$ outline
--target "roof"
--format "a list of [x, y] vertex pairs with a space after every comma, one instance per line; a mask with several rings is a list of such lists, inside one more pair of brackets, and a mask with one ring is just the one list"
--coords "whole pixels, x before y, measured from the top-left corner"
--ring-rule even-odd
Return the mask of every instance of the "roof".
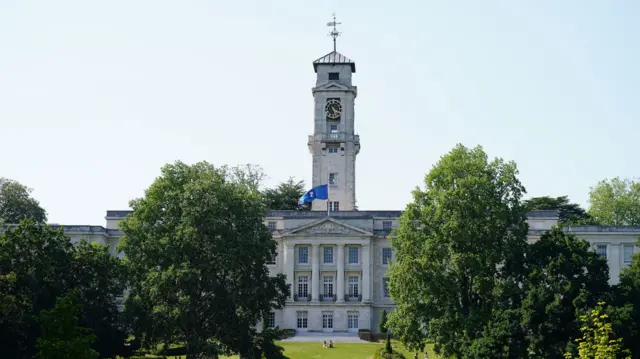
[[[396, 218], [400, 217], [403, 211], [399, 210], [363, 210], [359, 211], [339, 211], [331, 213], [331, 217], [342, 218], [358, 218], [362, 219], [381, 218]], [[287, 210], [269, 210], [266, 215], [267, 218], [280, 217], [288, 219], [301, 218], [323, 218], [327, 216], [326, 211], [309, 211]], [[529, 212], [525, 215], [529, 218], [535, 217], [550, 218], [557, 217], [557, 210], [537, 210]], [[123, 218], [132, 213], [132, 210], [108, 210], [106, 217], [109, 219], [116, 219]]]
[[357, 72], [356, 71], [355, 66], [355, 62], [345, 56], [341, 54], [336, 51], [332, 51], [332, 52], [319, 58], [313, 62], [314, 70], [317, 73], [317, 65], [326, 65], [345, 64], [349, 64], [353, 73]]

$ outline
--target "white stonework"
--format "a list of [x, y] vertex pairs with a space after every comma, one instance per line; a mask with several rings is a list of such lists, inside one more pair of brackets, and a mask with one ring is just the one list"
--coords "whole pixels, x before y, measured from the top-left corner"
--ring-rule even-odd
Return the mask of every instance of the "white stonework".
[[[300, 331], [355, 332], [359, 329], [377, 330], [382, 310], [392, 311], [395, 303], [384, 293], [388, 267], [382, 258], [389, 256], [394, 260], [388, 236], [397, 225], [401, 211], [358, 211], [355, 207], [355, 158], [360, 148], [359, 137], [354, 134], [354, 102], [357, 92], [351, 77], [355, 70], [355, 64], [340, 54], [331, 53], [313, 63], [317, 74], [317, 83], [313, 91], [315, 100], [314, 135], [309, 137], [309, 148], [313, 156], [313, 186], [327, 183], [329, 173], [337, 173], [336, 183], [330, 186], [331, 201], [339, 201], [339, 210], [326, 215], [326, 201], [315, 200], [311, 211], [269, 211], [264, 224], [269, 227], [277, 244], [278, 254], [274, 263], [269, 265], [271, 276], [284, 272], [291, 287], [291, 294], [284, 309], [274, 311], [273, 324], [282, 328], [290, 328]], [[590, 242], [597, 251], [606, 256], [610, 269], [610, 282], [617, 283], [620, 272], [629, 264], [629, 254], [639, 250], [634, 244], [640, 235], [640, 227], [576, 227], [564, 229]], [[131, 211], [107, 211], [106, 226], [65, 226], [65, 232], [74, 242], [82, 238], [108, 245], [112, 254], [117, 256], [116, 246], [122, 234], [118, 229], [118, 223]], [[529, 241], [533, 242], [558, 222], [556, 211], [535, 211], [528, 214], [528, 222], [530, 226]], [[338, 121], [326, 120], [325, 105], [328, 98], [340, 98], [343, 110]], [[336, 132], [329, 126], [335, 122], [338, 126]], [[334, 148], [336, 153], [328, 153], [328, 148]]]
[[[314, 100], [314, 134], [308, 137], [308, 146], [313, 162], [312, 187], [329, 184], [330, 201], [338, 203], [338, 209], [344, 211], [354, 210], [356, 205], [355, 194], [355, 160], [360, 148], [359, 136], [355, 134], [354, 106], [358, 88], [352, 85], [352, 76], [355, 71], [355, 63], [337, 52], [332, 52], [314, 62], [314, 66], [317, 76], [316, 86], [312, 89]], [[327, 210], [327, 201], [313, 201], [312, 210]], [[340, 103], [341, 111], [334, 114], [327, 107], [332, 101]]]

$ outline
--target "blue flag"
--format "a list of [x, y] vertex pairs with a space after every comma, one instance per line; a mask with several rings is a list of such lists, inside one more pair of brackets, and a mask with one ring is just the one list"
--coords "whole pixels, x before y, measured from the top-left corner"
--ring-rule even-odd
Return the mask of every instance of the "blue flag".
[[313, 188], [306, 192], [299, 200], [299, 206], [305, 203], [309, 203], [317, 199], [324, 200], [328, 200], [328, 185], [324, 184]]

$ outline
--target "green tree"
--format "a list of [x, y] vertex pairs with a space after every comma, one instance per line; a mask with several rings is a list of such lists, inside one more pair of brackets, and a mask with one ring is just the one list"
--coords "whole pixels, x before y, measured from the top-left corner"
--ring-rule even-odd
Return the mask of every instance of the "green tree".
[[40, 327], [37, 322], [37, 315], [41, 310], [53, 308], [57, 299], [68, 291], [72, 278], [72, 245], [60, 230], [53, 230], [49, 227], [36, 224], [33, 219], [26, 219], [13, 229], [8, 229], [0, 235], [0, 275], [6, 275], [8, 279], [2, 287], [3, 293], [0, 293], [0, 298], [12, 298], [15, 305], [10, 306], [10, 311], [0, 313], [5, 324], [0, 327], [0, 336], [5, 340], [3, 346], [3, 355], [14, 358], [32, 358], [35, 353], [35, 342], [40, 333]]
[[[282, 182], [275, 188], [263, 190], [263, 193], [267, 202], [268, 209], [273, 210], [298, 210], [298, 201], [305, 193], [304, 181], [297, 181], [293, 178], [289, 178], [286, 182]], [[307, 205], [306, 209], [308, 209]]]
[[0, 224], [19, 224], [23, 219], [31, 218], [37, 222], [42, 223], [46, 222], [47, 216], [46, 212], [40, 205], [38, 201], [31, 197], [32, 190], [16, 181], [9, 179], [0, 177]]
[[283, 306], [289, 291], [284, 275], [270, 277], [266, 262], [275, 255], [276, 245], [263, 222], [266, 210], [265, 201], [256, 187], [239, 180], [243, 176], [204, 162], [190, 166], [179, 162], [162, 167], [162, 173], [147, 190], [144, 197], [130, 202], [134, 212], [120, 223], [120, 227], [124, 234], [120, 245], [130, 270], [131, 286], [130, 299], [138, 301], [138, 308], [148, 311], [143, 322], [156, 324], [162, 330], [147, 336], [158, 343], [177, 341], [185, 342], [188, 359], [204, 355], [214, 356], [225, 353], [239, 353], [243, 358], [251, 357], [254, 349], [249, 343], [254, 343], [257, 335], [255, 326], [268, 311]]
[[121, 259], [110, 254], [107, 246], [88, 242], [83, 240], [78, 242], [73, 249], [72, 271], [73, 275], [73, 288], [78, 291], [83, 304], [79, 314], [80, 325], [91, 328], [97, 337], [92, 347], [98, 351], [101, 357], [114, 357], [124, 349], [124, 343], [128, 335], [123, 316], [118, 309], [118, 305], [121, 301], [127, 283], [126, 270]]
[[220, 169], [225, 172], [229, 180], [243, 185], [249, 188], [253, 192], [260, 192], [267, 176], [262, 167], [254, 164], [243, 164], [245, 165], [231, 166], [224, 166]]
[[116, 336], [124, 330], [118, 326], [116, 305], [114, 298], [122, 294], [122, 278], [121, 265], [118, 258], [110, 256], [104, 246], [91, 245], [82, 240], [74, 248], [69, 238], [65, 236], [62, 229], [55, 230], [46, 225], [38, 224], [32, 218], [21, 222], [17, 227], [8, 229], [0, 235], [0, 299], [0, 336], [3, 340], [2, 355], [13, 358], [32, 358], [35, 353], [36, 338], [40, 336], [41, 328], [37, 321], [40, 312], [54, 307], [56, 300], [76, 290], [83, 305], [79, 315], [80, 325], [91, 328], [102, 336], [94, 345], [94, 348], [109, 354], [124, 342]]
[[576, 237], [572, 234], [566, 234], [558, 227], [542, 235], [540, 240], [532, 244], [527, 253], [526, 264], [528, 273], [523, 285], [522, 319], [521, 324], [526, 330], [526, 334], [528, 352], [534, 357], [553, 359], [563, 357], [568, 343], [580, 333], [580, 325], [576, 313], [583, 312], [592, 307], [610, 294], [608, 265], [604, 259], [590, 249], [589, 243]]
[[534, 197], [527, 200], [523, 201], [523, 205], [526, 211], [541, 210], [558, 210], [559, 222], [563, 224], [581, 225], [596, 224], [595, 222], [587, 212], [577, 204], [569, 202], [568, 196], [554, 197], [544, 196], [542, 197]]
[[615, 287], [614, 298], [611, 303], [612, 305], [606, 307], [606, 312], [610, 317], [615, 333], [624, 339], [623, 346], [634, 354], [634, 358], [640, 357], [640, 253], [635, 253], [633, 257], [632, 263], [620, 273], [620, 283]]
[[413, 190], [413, 199], [401, 217], [397, 237], [390, 240], [396, 255], [396, 263], [390, 266], [390, 293], [397, 305], [397, 310], [390, 315], [390, 324], [395, 334], [412, 349], [422, 349], [428, 340], [432, 340], [438, 353], [447, 357], [453, 355], [461, 358], [466, 347], [480, 336], [492, 313], [492, 308], [496, 303], [494, 291], [503, 286], [522, 261], [526, 243], [527, 228], [520, 200], [526, 189], [519, 182], [515, 163], [496, 159], [490, 162], [481, 147], [470, 149], [458, 144], [454, 149], [442, 158], [425, 177], [425, 188]]
[[387, 311], [385, 310], [384, 309], [381, 315], [381, 319], [379, 325], [379, 332], [385, 334], [388, 332], [387, 323], [388, 319], [387, 318]]
[[73, 292], [58, 299], [54, 308], [50, 310], [42, 310], [38, 318], [42, 328], [42, 336], [37, 339], [36, 347], [38, 351], [36, 356], [41, 359], [97, 359], [99, 356], [97, 352], [90, 347], [97, 338], [89, 329], [78, 326], [78, 320], [79, 312], [82, 306], [76, 298], [79, 294]]
[[379, 332], [383, 334], [386, 334], [386, 338], [385, 351], [390, 354], [393, 353], [392, 347], [389, 334], [388, 331], [388, 322], [387, 311], [385, 310], [384, 309], [381, 315], [381, 319], [379, 325]]
[[640, 226], [640, 181], [636, 181], [629, 179], [621, 179], [617, 177], [612, 179], [607, 179], [599, 182], [590, 190], [589, 197], [590, 206], [588, 213], [598, 222], [604, 225], [619, 226]]
[[622, 349], [622, 338], [614, 339], [614, 335], [612, 325], [608, 320], [608, 315], [603, 312], [604, 302], [600, 302], [597, 307], [591, 310], [589, 314], [580, 316], [580, 319], [583, 325], [580, 329], [584, 335], [580, 338], [576, 339], [578, 346], [578, 356], [574, 357], [573, 353], [567, 352], [565, 358], [570, 359], [574, 358], [581, 359], [618, 359], [623, 357], [627, 359], [631, 359], [631, 354], [627, 351]]

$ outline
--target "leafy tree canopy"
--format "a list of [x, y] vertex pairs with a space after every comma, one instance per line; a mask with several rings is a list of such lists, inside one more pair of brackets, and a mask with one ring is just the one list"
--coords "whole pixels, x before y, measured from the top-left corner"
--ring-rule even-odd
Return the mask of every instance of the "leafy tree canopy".
[[594, 306], [610, 294], [608, 265], [604, 259], [590, 249], [589, 243], [571, 234], [565, 234], [559, 227], [542, 235], [541, 239], [531, 245], [527, 254], [526, 265], [527, 276], [523, 286], [522, 316], [521, 323], [526, 330], [527, 352], [534, 357], [549, 358], [563, 358], [565, 350], [572, 339], [580, 335], [580, 323], [576, 314]]
[[612, 179], [607, 179], [599, 182], [590, 190], [589, 197], [590, 207], [588, 212], [595, 220], [603, 225], [620, 226], [640, 226], [640, 181], [628, 179], [621, 179], [617, 177]]
[[558, 210], [559, 222], [562, 224], [583, 225], [592, 224], [597, 224], [586, 211], [577, 204], [569, 202], [568, 196], [554, 197], [544, 196], [542, 197], [536, 197], [523, 201], [523, 205], [527, 211], [540, 210]]
[[35, 344], [42, 331], [37, 319], [40, 312], [53, 308], [57, 300], [73, 291], [77, 291], [82, 308], [78, 314], [80, 325], [91, 328], [100, 339], [92, 345], [94, 349], [105, 355], [111, 355], [123, 345], [124, 330], [119, 326], [116, 298], [122, 294], [124, 286], [124, 271], [119, 259], [109, 254], [106, 247], [81, 241], [74, 248], [69, 238], [65, 236], [62, 229], [54, 230], [48, 226], [35, 223], [33, 219], [23, 220], [18, 226], [0, 234], [0, 299], [0, 337], [4, 338], [2, 351], [8, 358], [32, 358], [35, 353]]
[[[298, 201], [302, 195], [306, 192], [303, 181], [297, 181], [293, 178], [290, 178], [285, 182], [280, 183], [276, 188], [266, 189], [263, 193], [267, 202], [268, 209], [273, 210], [298, 210]], [[309, 209], [308, 205], [305, 209]]]
[[623, 340], [622, 338], [615, 339], [612, 325], [608, 320], [608, 316], [603, 310], [604, 302], [600, 302], [597, 307], [591, 310], [590, 313], [580, 316], [580, 319], [583, 325], [580, 329], [583, 335], [575, 341], [578, 343], [578, 357], [574, 356], [570, 351], [565, 354], [565, 358], [570, 359], [574, 358], [579, 359], [617, 359], [622, 358], [627, 359], [631, 359], [630, 351], [623, 349], [621, 344]]
[[640, 253], [635, 253], [631, 264], [620, 273], [620, 282], [616, 287], [614, 300], [606, 308], [606, 312], [611, 319], [612, 324], [617, 335], [624, 338], [622, 345], [634, 354], [634, 358], [640, 356]]
[[38, 201], [31, 197], [32, 190], [16, 181], [9, 179], [0, 177], [0, 224], [19, 224], [22, 220], [30, 218], [39, 223], [44, 223], [47, 219], [47, 213], [40, 205]]
[[159, 343], [181, 341], [185, 343], [189, 359], [202, 355], [216, 355], [224, 353], [238, 353], [243, 357], [252, 357], [255, 348], [247, 343], [256, 343], [255, 325], [273, 308], [282, 307], [289, 292], [284, 275], [270, 277], [266, 262], [275, 255], [276, 245], [263, 222], [266, 208], [264, 199], [255, 187], [242, 180], [244, 174], [230, 172], [227, 167], [217, 168], [205, 161], [192, 166], [178, 162], [162, 167], [162, 173], [147, 190], [144, 197], [131, 202], [133, 213], [119, 225], [124, 234], [120, 246], [126, 255], [125, 259], [131, 271], [131, 292], [128, 302], [146, 313], [142, 323], [155, 323], [155, 333], [146, 336]]
[[78, 303], [78, 292], [73, 292], [58, 299], [54, 308], [50, 310], [43, 310], [39, 315], [39, 321], [42, 327], [42, 336], [37, 339], [36, 349], [38, 349], [37, 358], [42, 359], [67, 359], [71, 358], [80, 359], [98, 359], [100, 354], [91, 348], [92, 344], [96, 340], [96, 336], [92, 334], [90, 329], [78, 326], [78, 318], [80, 309], [83, 305]]
[[[447, 357], [453, 355], [460, 357], [469, 343], [481, 336], [483, 328], [491, 315], [491, 308], [497, 303], [493, 292], [500, 288], [519, 264], [526, 246], [527, 227], [520, 201], [525, 190], [517, 178], [518, 172], [515, 163], [496, 159], [490, 162], [481, 147], [470, 149], [458, 144], [453, 150], [443, 157], [425, 177], [425, 188], [413, 190], [413, 200], [402, 215], [397, 236], [392, 242], [397, 262], [390, 267], [390, 293], [397, 305], [397, 310], [390, 315], [390, 324], [397, 337], [414, 349], [421, 349], [428, 340], [434, 341], [438, 352]], [[418, 333], [424, 332], [426, 336], [416, 335], [416, 328]]]
[[383, 310], [381, 317], [381, 319], [379, 325], [379, 332], [385, 334], [388, 332], [387, 323], [388, 321], [387, 314], [386, 310]]

